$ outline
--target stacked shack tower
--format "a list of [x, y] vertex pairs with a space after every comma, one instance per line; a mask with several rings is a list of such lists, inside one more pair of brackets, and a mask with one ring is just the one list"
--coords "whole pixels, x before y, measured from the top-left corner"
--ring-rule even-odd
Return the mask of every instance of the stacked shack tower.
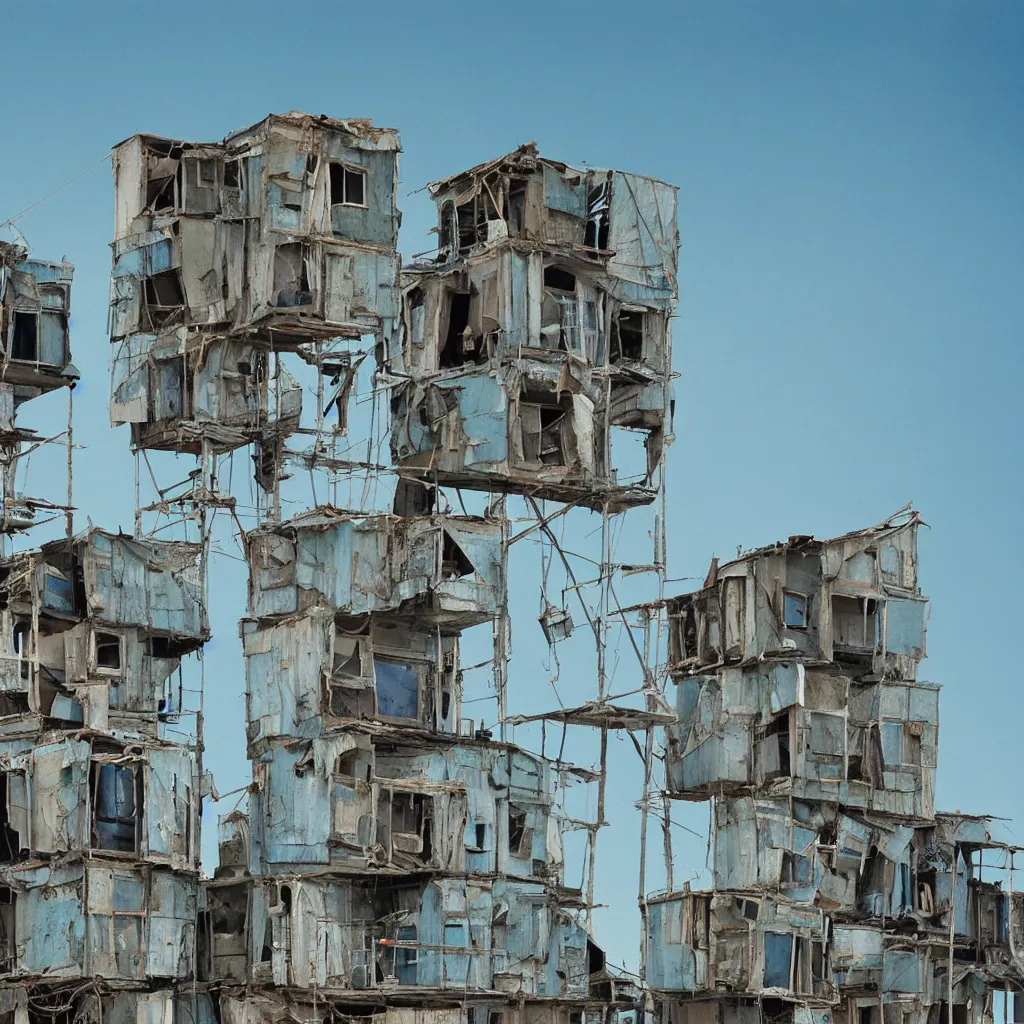
[[[0, 979], [0, 1013], [17, 1024], [88, 1019], [157, 1020], [176, 1006], [180, 1017], [195, 1016], [194, 960], [199, 889], [199, 813], [202, 772], [179, 673], [182, 657], [202, 646], [207, 630], [200, 580], [200, 548], [195, 544], [138, 539], [92, 527], [76, 536], [72, 524], [70, 391], [78, 377], [68, 346], [72, 266], [28, 259], [24, 248], [0, 246], [0, 337], [4, 349], [0, 407], [3, 457], [3, 552], [0, 561]], [[67, 494], [28, 498], [18, 487], [28, 455], [48, 451], [68, 466]], [[67, 388], [69, 425], [57, 436], [42, 436], [16, 422], [26, 404]], [[20, 538], [32, 526], [44, 532], [60, 536], [31, 549]]]
[[1021, 1020], [1024, 1001], [1009, 994], [1021, 987], [1024, 905], [1012, 889], [1012, 848], [996, 841], [992, 819], [934, 811], [938, 738], [938, 686], [916, 680], [924, 653], [927, 602], [919, 590], [917, 544], [920, 517], [908, 508], [875, 527], [824, 542], [802, 535], [711, 568], [702, 590], [669, 601], [669, 671], [677, 692], [678, 723], [667, 730], [666, 789], [673, 799], [711, 802], [710, 889], [671, 891], [648, 898], [646, 977], [665, 1024], [780, 1021], [856, 1024], [981, 1024], [998, 1015]]
[[[178, 527], [196, 533], [207, 568], [214, 519], [234, 517], [248, 566], [248, 609], [240, 624], [246, 672], [246, 734], [253, 775], [246, 809], [222, 818], [220, 868], [202, 893], [195, 966], [199, 994], [216, 997], [223, 1022], [432, 1014], [449, 1021], [605, 1023], [637, 1012], [636, 983], [610, 972], [589, 933], [597, 831], [603, 826], [608, 731], [651, 729], [669, 719], [646, 673], [634, 707], [611, 704], [605, 659], [612, 606], [611, 525], [630, 507], [662, 508], [670, 358], [668, 322], [675, 299], [675, 189], [636, 175], [575, 169], [540, 158], [533, 144], [431, 188], [439, 205], [437, 258], [400, 272], [397, 251], [397, 133], [362, 122], [288, 113], [208, 145], [138, 135], [114, 149], [117, 219], [111, 301], [112, 420], [131, 424], [139, 493], [136, 529]], [[600, 517], [601, 557], [592, 601], [580, 600], [593, 633], [598, 692], [581, 707], [514, 717], [509, 712], [509, 549], [525, 532], [555, 539], [552, 523], [569, 512]], [[601, 761], [591, 770], [546, 756], [510, 742], [510, 729], [552, 719], [598, 731]], [[463, 633], [478, 626], [489, 632], [491, 728], [464, 714]], [[619, 429], [647, 441], [634, 478], [616, 477], [610, 439]], [[597, 815], [569, 820], [558, 797], [570, 777], [597, 787]], [[254, 524], [231, 490], [234, 452], [252, 451]], [[572, 634], [571, 616], [561, 601], [545, 605], [540, 626], [552, 646]], [[568, 830], [586, 837], [581, 885], [566, 882], [562, 838]], [[177, 483], [160, 484], [162, 453], [194, 454], [197, 468]], [[515, 535], [509, 501], [521, 501], [532, 524]], [[362, 403], [370, 407], [367, 443], [353, 441]], [[663, 533], [650, 570], [663, 577]], [[389, 433], [394, 466], [380, 463]], [[308, 480], [312, 501], [297, 497]]]

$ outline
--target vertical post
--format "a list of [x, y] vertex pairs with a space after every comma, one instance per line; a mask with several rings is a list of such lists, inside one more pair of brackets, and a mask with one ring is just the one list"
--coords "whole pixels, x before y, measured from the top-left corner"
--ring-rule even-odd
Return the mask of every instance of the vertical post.
[[590, 827], [590, 840], [588, 856], [587, 905], [586, 910], [588, 927], [590, 923], [595, 895], [595, 881], [596, 849], [598, 833], [604, 822], [605, 798], [606, 790], [608, 727], [602, 725], [601, 730], [600, 759], [600, 772], [598, 782], [597, 807], [595, 820]]
[[646, 898], [646, 876], [647, 846], [650, 788], [653, 760], [654, 728], [649, 724], [645, 731], [643, 792], [641, 802], [640, 854], [638, 886], [638, 903], [640, 911], [641, 923], [639, 970], [641, 980], [645, 979], [645, 972], [647, 952], [647, 924], [648, 910]]
[[141, 453], [139, 449], [134, 449], [134, 473], [135, 507], [134, 532], [135, 537], [138, 538], [142, 536], [143, 528], [140, 495], [140, 467]]
[[67, 467], [67, 486], [66, 535], [69, 543], [73, 536], [73, 460], [73, 398], [74, 382], [68, 385], [68, 416], [66, 449]]
[[952, 1024], [953, 1016], [953, 977], [954, 955], [955, 919], [955, 893], [957, 872], [956, 868], [959, 855], [959, 846], [955, 844], [953, 849], [949, 910], [947, 981], [947, 1024]]

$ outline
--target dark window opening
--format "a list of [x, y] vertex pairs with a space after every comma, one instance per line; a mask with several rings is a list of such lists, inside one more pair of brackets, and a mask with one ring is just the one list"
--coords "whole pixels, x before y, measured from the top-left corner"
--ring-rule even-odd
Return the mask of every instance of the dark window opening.
[[269, 914], [266, 920], [260, 952], [260, 963], [271, 963], [273, 958], [273, 928], [272, 919]]
[[791, 851], [784, 851], [782, 860], [781, 881], [784, 885], [794, 885], [809, 884], [812, 878], [811, 863], [808, 857]]
[[146, 208], [152, 212], [157, 213], [168, 210], [173, 210], [176, 206], [176, 191], [175, 187], [176, 175], [170, 175], [151, 179], [147, 183]]
[[341, 164], [332, 162], [329, 166], [330, 178], [330, 205], [366, 206], [366, 171], [354, 169]]
[[274, 260], [274, 305], [279, 308], [298, 307], [312, 304], [312, 294], [310, 289], [307, 268], [307, 253], [302, 245], [297, 243], [289, 243], [276, 246]]
[[168, 270], [145, 279], [144, 294], [148, 326], [154, 329], [168, 325], [181, 315], [185, 302], [178, 270]]
[[207, 895], [212, 932], [216, 936], [228, 936], [241, 937], [245, 935], [248, 904], [246, 888], [240, 885], [235, 886], [213, 887], [207, 888]]
[[476, 350], [476, 344], [473, 338], [472, 330], [469, 326], [470, 302], [471, 294], [448, 291], [446, 295], [449, 304], [448, 327], [444, 343], [439, 353], [439, 367], [444, 368], [458, 367], [473, 360]]
[[604, 951], [598, 946], [588, 939], [587, 943], [588, 973], [593, 974], [604, 971], [606, 963], [606, 959]]
[[525, 462], [559, 466], [569, 465], [566, 450], [566, 432], [571, 431], [570, 400], [567, 395], [565, 405], [537, 404], [524, 402], [520, 404], [520, 418], [522, 426], [523, 457]]
[[584, 240], [585, 247], [604, 250], [608, 248], [609, 231], [610, 183], [606, 180], [588, 189], [587, 208], [587, 217]]
[[788, 776], [791, 772], [790, 731], [789, 713], [782, 713], [772, 720], [765, 730], [765, 742], [776, 747], [778, 755], [776, 771], [766, 770], [765, 775], [775, 775]]
[[508, 225], [509, 236], [519, 236], [525, 231], [526, 223], [526, 213], [527, 183], [525, 179], [509, 179], [507, 195], [505, 201], [505, 219]]
[[449, 689], [443, 689], [441, 696], [441, 717], [443, 721], [447, 720], [450, 712], [451, 700], [451, 694]]
[[240, 188], [240, 161], [236, 160], [230, 160], [225, 162], [224, 169], [224, 186], [227, 188]]
[[17, 969], [18, 953], [17, 955], [16, 912], [16, 894], [14, 890], [6, 886], [0, 886], [0, 973], [10, 973]]
[[210, 159], [199, 159], [198, 180], [201, 185], [208, 187], [213, 187], [216, 182], [216, 165], [214, 160]]
[[443, 533], [442, 554], [442, 577], [446, 580], [451, 580], [468, 576], [474, 573], [474, 566], [454, 539], [445, 529]]
[[337, 759], [335, 770], [336, 774], [351, 780], [354, 785], [357, 777], [359, 751], [354, 749], [341, 754]]
[[622, 310], [612, 319], [611, 340], [609, 352], [610, 362], [615, 363], [621, 360], [642, 361], [643, 355], [644, 313], [636, 311]]
[[439, 249], [451, 253], [454, 247], [454, 243], [458, 233], [457, 218], [454, 203], [449, 201], [442, 204], [439, 217]]
[[21, 854], [20, 834], [10, 827], [9, 810], [10, 798], [8, 773], [0, 773], [0, 862], [8, 863], [18, 860]]
[[532, 845], [532, 830], [527, 827], [527, 816], [525, 811], [510, 804], [508, 812], [508, 828], [509, 850], [514, 856], [521, 857], [528, 856]]
[[486, 845], [486, 823], [475, 823], [475, 845], [477, 849], [484, 849]]
[[195, 645], [183, 640], [176, 640], [170, 637], [154, 636], [146, 639], [144, 651], [147, 656], [162, 659], [180, 658], [191, 651]]
[[97, 633], [95, 642], [96, 648], [96, 659], [97, 669], [121, 670], [121, 650], [120, 639], [116, 634]]
[[137, 773], [134, 767], [94, 762], [91, 768], [92, 810], [92, 846], [97, 849], [133, 853], [137, 852], [143, 796], [141, 788], [141, 773]]
[[0, 693], [0, 718], [28, 714], [30, 710], [27, 693], [6, 692], [8, 693]]
[[12, 640], [13, 652], [19, 656], [20, 662], [20, 677], [24, 680], [29, 679], [29, 661], [27, 660], [29, 652], [29, 639], [30, 623], [24, 620], [16, 621], [13, 630]]
[[544, 276], [543, 283], [546, 288], [554, 288], [563, 291], [575, 293], [576, 287], [576, 277], [571, 273], [561, 268], [554, 266], [550, 266], [544, 268]]
[[15, 311], [13, 315], [13, 332], [11, 358], [18, 360], [35, 361], [38, 357], [38, 317], [36, 313]]

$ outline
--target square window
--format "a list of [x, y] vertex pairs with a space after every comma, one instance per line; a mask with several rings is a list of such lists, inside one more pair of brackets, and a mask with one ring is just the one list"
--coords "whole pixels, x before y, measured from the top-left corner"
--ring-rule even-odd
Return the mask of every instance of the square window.
[[807, 598], [803, 595], [791, 592], [784, 592], [784, 623], [786, 627], [796, 629], [807, 629]]
[[330, 191], [330, 205], [366, 206], [366, 183], [367, 175], [364, 170], [353, 168], [337, 163], [331, 163], [329, 167], [330, 175], [329, 185]]
[[96, 669], [102, 673], [119, 673], [121, 668], [121, 650], [120, 637], [115, 634], [96, 632], [94, 636]]

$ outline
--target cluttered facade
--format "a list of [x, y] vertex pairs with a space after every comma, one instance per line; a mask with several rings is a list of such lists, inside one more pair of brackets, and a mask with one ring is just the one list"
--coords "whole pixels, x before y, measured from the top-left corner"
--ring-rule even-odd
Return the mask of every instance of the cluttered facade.
[[877, 526], [823, 542], [803, 535], [711, 567], [701, 591], [669, 600], [669, 669], [676, 688], [677, 721], [666, 733], [666, 789], [674, 799], [711, 803], [710, 850], [711, 886], [658, 893], [648, 898], [646, 980], [665, 1021], [774, 1019], [858, 1024], [981, 1022], [994, 1019], [994, 994], [1018, 1018], [1021, 1002], [1010, 997], [1024, 979], [1018, 955], [1024, 922], [1024, 901], [1012, 891], [1011, 847], [997, 839], [993, 819], [934, 809], [939, 719], [938, 687], [916, 678], [925, 647], [928, 604], [918, 585], [917, 535], [921, 517], [908, 507]]
[[[398, 133], [370, 122], [287, 112], [207, 144], [138, 134], [113, 148], [115, 211], [109, 310], [111, 426], [128, 426], [137, 475], [134, 532], [73, 528], [69, 266], [30, 259], [23, 246], [0, 246], [0, 442], [4, 461], [0, 625], [0, 1010], [14, 1024], [255, 1024], [260, 1022], [425, 1024], [697, 1024], [743, 1018], [819, 1024], [986, 1024], [995, 989], [1018, 989], [1024, 907], [992, 872], [992, 856], [1011, 857], [985, 818], [935, 812], [939, 688], [918, 680], [928, 612], [917, 583], [916, 512], [826, 543], [802, 536], [713, 567], [698, 593], [667, 598], [666, 454], [673, 437], [671, 324], [678, 295], [677, 189], [642, 174], [574, 167], [541, 155], [534, 143], [427, 186], [437, 210], [436, 247], [403, 267], [398, 249]], [[235, 808], [218, 816], [219, 865], [209, 878], [200, 869], [200, 828], [219, 796], [205, 765], [203, 646], [210, 640], [209, 576], [228, 522], [248, 580], [238, 607], [249, 775]], [[606, 797], [611, 738], [626, 740], [642, 758], [639, 975], [612, 968], [592, 931], [598, 837], [615, 819]], [[673, 878], [668, 822], [673, 801], [710, 802], [712, 887], [646, 891], [648, 817], [664, 808], [666, 876]], [[555, 706], [515, 667], [509, 606], [527, 540], [541, 549], [541, 608], [529, 642], [544, 645]], [[67, 446], [68, 493], [29, 499], [15, 485], [18, 460], [41, 444]], [[67, 392], [68, 429], [45, 438], [14, 424], [19, 405]], [[646, 561], [618, 556], [615, 545], [630, 527], [653, 543]], [[560, 656], [589, 687], [576, 703], [558, 693]], [[570, 732], [592, 740], [593, 763], [572, 761]], [[32, 547], [24, 535], [49, 522], [65, 528]], [[597, 559], [575, 549], [596, 534]], [[589, 795], [573, 811], [573, 786]]]

